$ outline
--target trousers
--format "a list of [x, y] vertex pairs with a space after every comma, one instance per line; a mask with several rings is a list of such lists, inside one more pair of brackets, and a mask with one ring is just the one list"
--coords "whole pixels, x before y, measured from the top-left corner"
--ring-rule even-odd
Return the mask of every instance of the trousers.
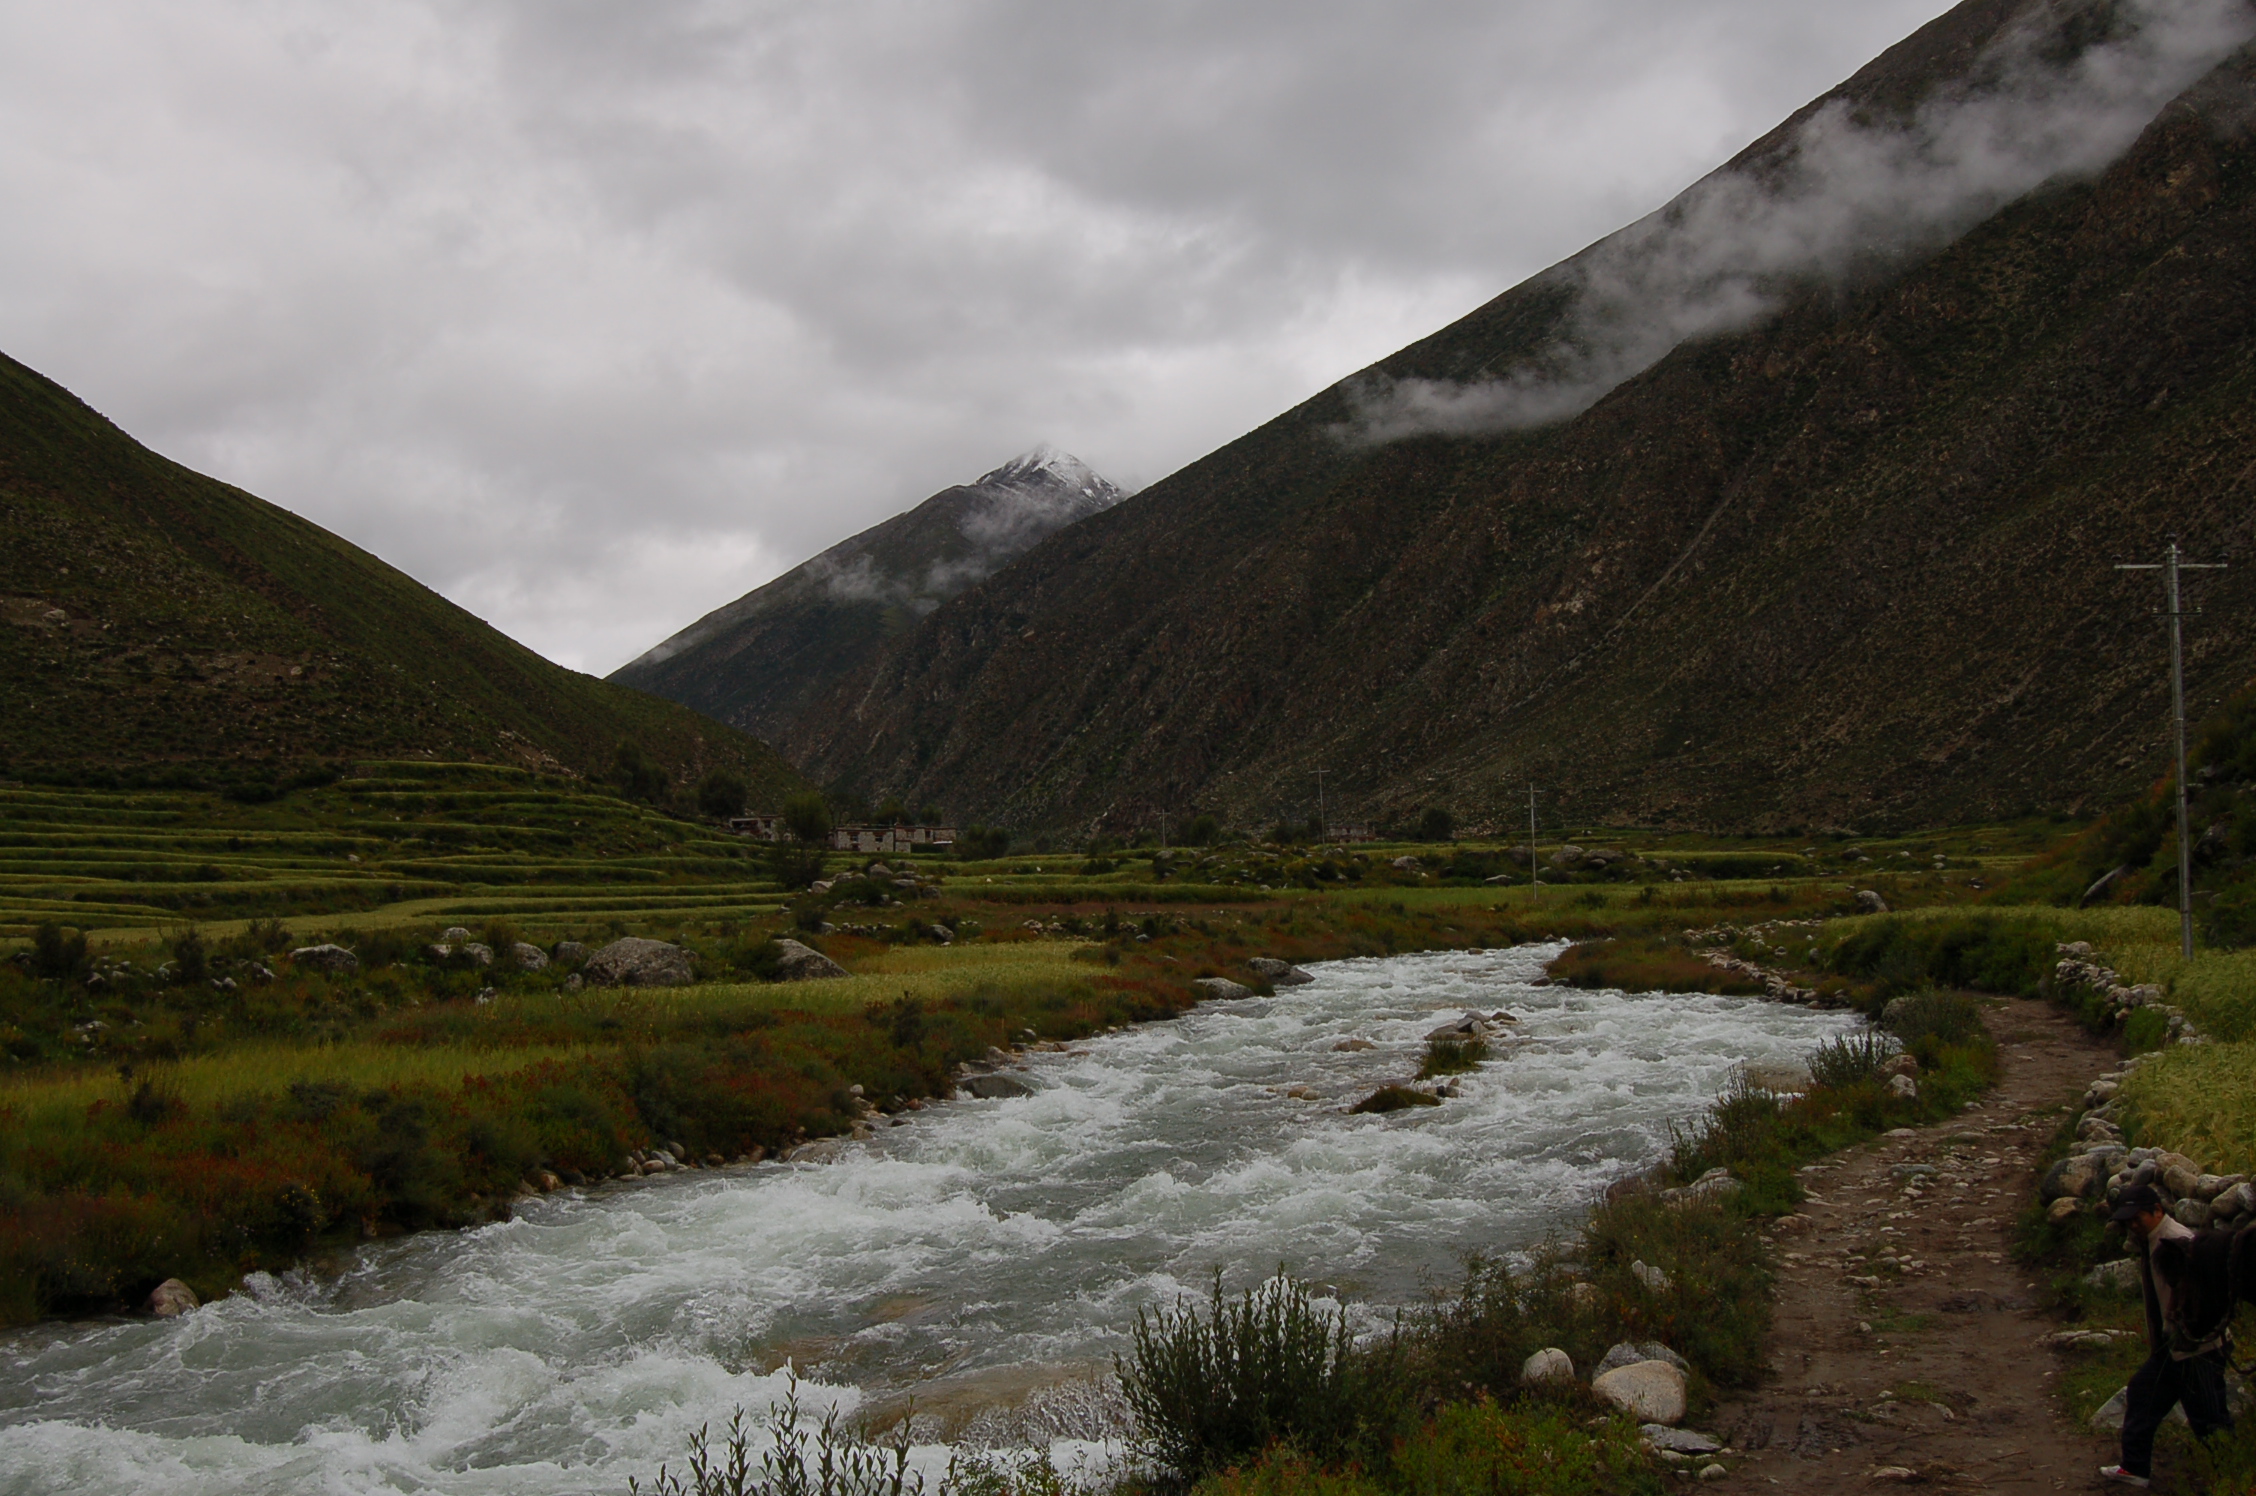
[[2129, 1473], [2151, 1477], [2152, 1449], [2157, 1432], [2173, 1406], [2182, 1403], [2193, 1432], [2200, 1438], [2234, 1425], [2227, 1403], [2222, 1356], [2216, 1352], [2180, 1360], [2172, 1359], [2166, 1350], [2156, 1350], [2130, 1379], [2121, 1442], [2121, 1464]]

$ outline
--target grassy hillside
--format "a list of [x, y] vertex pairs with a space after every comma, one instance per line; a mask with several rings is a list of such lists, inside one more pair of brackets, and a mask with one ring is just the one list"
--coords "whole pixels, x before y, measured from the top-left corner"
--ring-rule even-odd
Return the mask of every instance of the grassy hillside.
[[[1886, 281], [1812, 290], [1754, 329], [1687, 344], [1571, 421], [1502, 435], [1344, 444], [1351, 406], [1336, 388], [1054, 540], [934, 613], [870, 681], [857, 681], [779, 743], [817, 777], [1019, 825], [1136, 825], [1206, 809], [1243, 825], [1315, 811], [1318, 769], [1335, 817], [1387, 819], [1441, 802], [1464, 824], [1512, 825], [1533, 778], [1570, 817], [1723, 828], [1875, 828], [2093, 810], [2133, 792], [2163, 767], [2167, 696], [2153, 579], [2115, 573], [2111, 561], [2152, 557], [2172, 529], [2202, 558], [2235, 554], [2256, 536], [2256, 157], [2247, 128], [2256, 69], [2244, 52], [2168, 109], [2100, 180], [2039, 192]], [[1541, 276], [1378, 366], [1395, 378], [1462, 379], [1516, 367], [1559, 334], [1565, 291]], [[1893, 109], [1946, 81], [2021, 4], [1974, 4], [1953, 11], [1853, 79], [1837, 96], [1870, 109]], [[2197, 702], [2211, 704], [2256, 674], [2256, 574], [2202, 573], [2188, 678]]]
[[634, 741], [679, 784], [721, 765], [740, 771], [762, 795], [779, 794], [799, 781], [766, 746], [675, 705], [555, 666], [353, 545], [290, 513], [151, 453], [59, 386], [0, 356], [0, 775], [54, 779], [171, 768], [174, 780], [227, 783], [303, 760], [377, 757], [478, 760], [580, 776], [606, 772], [621, 741]]

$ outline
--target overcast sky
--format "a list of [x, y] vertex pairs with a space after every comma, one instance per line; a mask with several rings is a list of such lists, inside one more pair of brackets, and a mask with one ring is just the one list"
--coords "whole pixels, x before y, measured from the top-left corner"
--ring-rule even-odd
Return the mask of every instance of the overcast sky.
[[79, 0], [0, 7], [0, 348], [59, 380], [155, 449], [312, 517], [559, 661], [599, 673], [836, 540], [1047, 440], [1129, 487], [1145, 485], [1657, 205], [1935, 13], [1940, 0], [1397, 0], [1352, 5], [1288, 0], [741, 0], [737, 3]]

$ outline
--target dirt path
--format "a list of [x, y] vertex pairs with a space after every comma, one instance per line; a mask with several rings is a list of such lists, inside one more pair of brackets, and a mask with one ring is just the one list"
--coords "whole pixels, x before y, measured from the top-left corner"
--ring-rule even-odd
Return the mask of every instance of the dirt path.
[[[1990, 1014], [2001, 1051], [2000, 1085], [1983, 1102], [1936, 1126], [1898, 1131], [1804, 1171], [1807, 1204], [1777, 1228], [1783, 1264], [1766, 1388], [1719, 1410], [1713, 1432], [1740, 1451], [1728, 1485], [1786, 1492], [1834, 1493], [1912, 1481], [1961, 1491], [2044, 1492], [2095, 1488], [2095, 1469], [2114, 1458], [2113, 1442], [2065, 1423], [2051, 1394], [2061, 1360], [2037, 1342], [2057, 1325], [2037, 1312], [2038, 1285], [2010, 1256], [2011, 1224], [2033, 1189], [2032, 1167], [2071, 1102], [2114, 1060], [2112, 1052], [2041, 1001], [2010, 1000]], [[1922, 1179], [1909, 1171], [1922, 1164], [1936, 1171]]]

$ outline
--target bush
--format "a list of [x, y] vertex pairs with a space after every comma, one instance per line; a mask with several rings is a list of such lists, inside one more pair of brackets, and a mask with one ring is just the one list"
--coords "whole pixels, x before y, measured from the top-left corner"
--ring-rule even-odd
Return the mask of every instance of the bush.
[[[921, 1477], [911, 1478], [907, 1470], [909, 1427], [904, 1419], [892, 1444], [874, 1445], [837, 1426], [834, 1408], [811, 1435], [802, 1422], [796, 1373], [791, 1373], [785, 1401], [770, 1408], [771, 1447], [761, 1452], [756, 1466], [750, 1456], [750, 1439], [741, 1407], [731, 1417], [720, 1452], [712, 1450], [705, 1427], [692, 1437], [686, 1481], [663, 1466], [649, 1489], [651, 1496], [900, 1496], [924, 1490]], [[630, 1477], [629, 1496], [638, 1496], [645, 1488]]]
[[1210, 847], [1220, 840], [1222, 828], [1217, 818], [1210, 814], [1200, 814], [1192, 819], [1186, 829], [1183, 837], [1184, 845], [1199, 847]]
[[1834, 947], [1827, 961], [1833, 971], [1876, 981], [1883, 995], [1890, 996], [1929, 986], [1959, 987], [2034, 997], [2056, 961], [2054, 928], [2032, 921], [2008, 921], [1988, 914], [1949, 919], [1883, 919], [1872, 922]]
[[74, 928], [61, 927], [51, 921], [43, 921], [35, 930], [32, 948], [32, 970], [35, 975], [53, 980], [78, 980], [84, 978], [89, 966], [88, 942], [84, 933]]
[[964, 829], [959, 835], [955, 845], [957, 854], [965, 860], [990, 860], [1007, 856], [1010, 846], [1010, 834], [1005, 828], [974, 825]]
[[1431, 807], [1424, 812], [1418, 824], [1418, 838], [1425, 841], [1442, 842], [1452, 840], [1454, 833], [1454, 818], [1445, 808]]
[[200, 984], [209, 978], [210, 972], [207, 946], [199, 930], [191, 925], [172, 939], [170, 947], [175, 967], [175, 981], [187, 985]]
[[1924, 1064], [1930, 1063], [1944, 1047], [1968, 1043], [1984, 1033], [1979, 1004], [1966, 994], [1928, 988], [1891, 999], [1882, 1011], [1881, 1024]]
[[1868, 1030], [1841, 1036], [1823, 1043], [1809, 1056], [1808, 1066], [1814, 1086], [1822, 1088], [1840, 1089], [1871, 1081], [1879, 1075], [1881, 1067], [1894, 1053], [1895, 1047], [1880, 1033]]
[[1366, 1423], [1366, 1398], [1387, 1384], [1359, 1365], [1343, 1311], [1329, 1316], [1316, 1308], [1307, 1289], [1281, 1273], [1233, 1301], [1224, 1298], [1218, 1271], [1205, 1312], [1194, 1305], [1138, 1315], [1129, 1356], [1116, 1359], [1116, 1370], [1141, 1443], [1156, 1462], [1185, 1484], [1282, 1442], [1322, 1460], [1347, 1452]]

